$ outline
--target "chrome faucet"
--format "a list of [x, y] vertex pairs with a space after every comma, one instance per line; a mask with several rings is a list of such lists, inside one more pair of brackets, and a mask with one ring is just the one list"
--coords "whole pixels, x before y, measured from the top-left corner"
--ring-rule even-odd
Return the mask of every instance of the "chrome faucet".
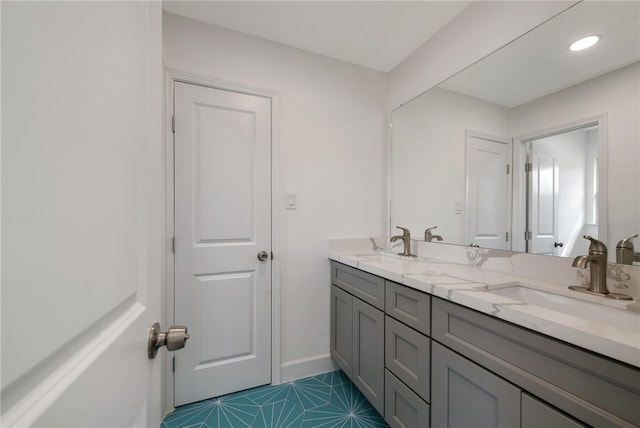
[[590, 283], [588, 287], [580, 286], [569, 286], [570, 289], [577, 291], [589, 293], [621, 300], [632, 300], [632, 297], [622, 294], [609, 292], [606, 283], [607, 259], [608, 251], [606, 245], [602, 242], [588, 235], [582, 237], [591, 241], [589, 248], [589, 254], [578, 256], [573, 260], [572, 266], [584, 269], [589, 265], [590, 271]]
[[425, 242], [430, 242], [434, 239], [438, 241], [442, 241], [443, 239], [441, 235], [436, 235], [432, 234], [432, 230], [438, 227], [439, 226], [434, 226], [430, 228], [426, 228], [424, 238]]
[[410, 256], [415, 257], [411, 252], [410, 232], [409, 229], [398, 226], [395, 227], [403, 231], [402, 235], [397, 235], [390, 238], [390, 242], [394, 242], [398, 240], [402, 240], [403, 244], [403, 252], [397, 254], [403, 256]]
[[631, 239], [638, 237], [637, 233], [629, 237], [618, 242], [616, 249], [616, 263], [623, 264], [632, 265], [634, 261], [640, 262], [640, 252], [634, 252], [634, 245]]

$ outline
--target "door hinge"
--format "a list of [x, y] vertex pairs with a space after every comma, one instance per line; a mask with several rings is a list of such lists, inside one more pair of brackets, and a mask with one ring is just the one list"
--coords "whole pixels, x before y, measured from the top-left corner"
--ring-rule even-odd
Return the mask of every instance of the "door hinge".
[[527, 240], [527, 241], [532, 239], [532, 233], [529, 231], [525, 231], [524, 234], [524, 239]]
[[506, 232], [505, 235], [505, 241], [508, 242], [509, 242], [509, 232]]
[[176, 238], [174, 237], [172, 237], [172, 245], [171, 243], [172, 249], [172, 253], [175, 253], [175, 248]]
[[506, 173], [509, 174], [510, 172], [510, 164], [507, 164], [506, 167]]
[[525, 163], [524, 167], [525, 171], [525, 173], [528, 173], [533, 171], [533, 167], [532, 163]]
[[175, 133], [175, 116], [172, 116], [172, 120], [171, 118], [172, 124], [172, 132]]

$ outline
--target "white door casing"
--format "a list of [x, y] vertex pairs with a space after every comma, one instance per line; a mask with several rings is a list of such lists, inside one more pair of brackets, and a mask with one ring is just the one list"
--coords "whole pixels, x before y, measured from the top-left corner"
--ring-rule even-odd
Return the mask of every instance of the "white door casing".
[[[549, 247], [543, 248], [538, 244], [533, 244], [525, 238], [529, 234], [533, 239], [535, 235], [530, 225], [533, 215], [531, 211], [533, 207], [532, 192], [533, 179], [532, 174], [526, 172], [527, 165], [532, 164], [529, 145], [533, 142], [584, 128], [597, 127], [597, 202], [598, 221], [596, 226], [598, 239], [607, 242], [609, 224], [607, 212], [608, 202], [608, 189], [607, 185], [608, 169], [608, 116], [603, 114], [553, 126], [549, 128], [537, 130], [514, 138], [514, 146], [515, 150], [514, 183], [515, 194], [513, 207], [514, 211], [514, 250], [532, 252], [535, 245], [537, 252], [548, 254], [554, 252], [566, 256], [571, 251], [579, 251], [578, 245], [583, 241], [581, 236], [573, 243], [563, 236], [563, 223], [570, 228], [564, 230], [575, 230], [576, 226], [574, 222], [562, 221], [563, 215], [563, 204], [567, 200], [560, 195], [558, 219], [556, 227], [560, 227], [560, 239], [565, 245], [561, 248]], [[560, 174], [556, 177], [559, 187], [559, 192], [566, 191]], [[563, 161], [560, 161], [559, 171], [562, 172]], [[553, 243], [548, 236], [547, 243]], [[593, 162], [588, 164], [593, 169]], [[543, 225], [546, 230], [550, 227]], [[557, 157], [552, 154], [548, 156]], [[536, 169], [533, 164], [531, 168]]]
[[147, 357], [147, 341], [150, 324], [161, 319], [160, 304], [163, 279], [163, 152], [161, 142], [161, 4], [145, 2], [2, 2], [2, 324], [2, 426], [158, 426], [160, 419], [160, 368], [164, 352], [155, 361]]
[[511, 239], [506, 235], [510, 232], [511, 204], [511, 176], [509, 167], [511, 158], [510, 141], [505, 138], [490, 136], [476, 132], [467, 131], [466, 144], [467, 226], [467, 238], [468, 244], [476, 244], [483, 248], [502, 249], [511, 249]]
[[[174, 85], [175, 131], [174, 144], [175, 268], [175, 323], [189, 326], [191, 338], [189, 345], [175, 360], [175, 404], [180, 405], [271, 382], [271, 99], [263, 97], [179, 82]], [[266, 250], [269, 258], [259, 262], [257, 255]]]

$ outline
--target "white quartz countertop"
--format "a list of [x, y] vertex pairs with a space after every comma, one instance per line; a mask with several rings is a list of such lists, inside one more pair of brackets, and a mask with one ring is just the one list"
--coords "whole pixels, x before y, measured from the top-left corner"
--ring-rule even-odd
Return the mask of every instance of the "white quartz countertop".
[[400, 257], [389, 252], [371, 252], [354, 253], [330, 253], [330, 259], [481, 312], [640, 368], [640, 307], [637, 301], [621, 301], [568, 290], [568, 284], [558, 284], [538, 281], [506, 273], [436, 259]]

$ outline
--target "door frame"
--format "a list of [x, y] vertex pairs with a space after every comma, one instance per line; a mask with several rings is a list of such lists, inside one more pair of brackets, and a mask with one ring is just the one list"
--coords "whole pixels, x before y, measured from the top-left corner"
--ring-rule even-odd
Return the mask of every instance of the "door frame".
[[[166, 232], [166, 286], [163, 305], [165, 312], [164, 325], [175, 325], [174, 301], [175, 285], [175, 262], [172, 247], [172, 239], [174, 235], [174, 157], [172, 119], [174, 103], [174, 83], [179, 82], [269, 98], [271, 102], [271, 220], [272, 249], [273, 254], [271, 276], [271, 384], [281, 384], [280, 347], [281, 340], [280, 329], [280, 252], [281, 247], [280, 232], [279, 174], [280, 96], [278, 91], [254, 87], [175, 69], [165, 67], [164, 120], [164, 141], [166, 152]], [[164, 380], [162, 394], [166, 412], [170, 411], [175, 407], [174, 378], [172, 359], [167, 357], [162, 371]]]
[[524, 233], [526, 226], [526, 181], [524, 175], [524, 167], [526, 160], [526, 151], [525, 146], [529, 141], [550, 136], [580, 128], [593, 124], [597, 124], [599, 130], [598, 141], [598, 199], [597, 203], [598, 215], [598, 239], [606, 243], [608, 239], [608, 189], [607, 185], [608, 179], [608, 117], [607, 112], [599, 115], [592, 116], [556, 125], [537, 131], [533, 131], [514, 137], [513, 152], [513, 207], [512, 211], [513, 215], [512, 226], [513, 234], [512, 247], [513, 251], [525, 251], [526, 243], [524, 237]]

